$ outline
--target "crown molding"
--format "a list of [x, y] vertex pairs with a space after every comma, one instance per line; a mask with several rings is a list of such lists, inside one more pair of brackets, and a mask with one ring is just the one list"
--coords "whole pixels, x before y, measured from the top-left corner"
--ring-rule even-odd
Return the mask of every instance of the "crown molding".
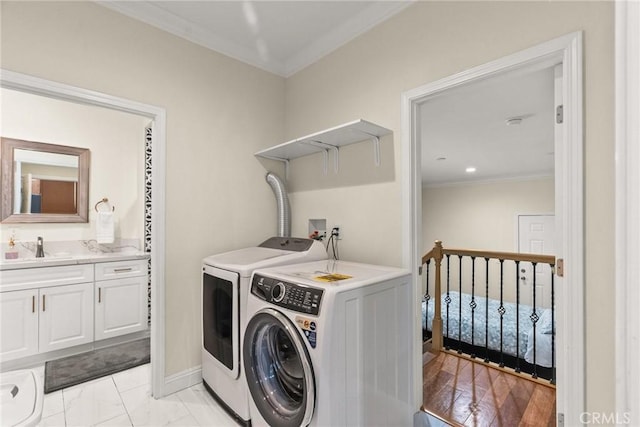
[[284, 77], [289, 77], [389, 18], [412, 4], [416, 0], [407, 0], [372, 2], [368, 7], [342, 24], [320, 36], [310, 45], [283, 61], [262, 58], [257, 50], [248, 48], [240, 44], [232, 42], [205, 28], [173, 14], [148, 1], [118, 1], [96, 0], [95, 3], [111, 10], [142, 22], [204, 47], [263, 70]]

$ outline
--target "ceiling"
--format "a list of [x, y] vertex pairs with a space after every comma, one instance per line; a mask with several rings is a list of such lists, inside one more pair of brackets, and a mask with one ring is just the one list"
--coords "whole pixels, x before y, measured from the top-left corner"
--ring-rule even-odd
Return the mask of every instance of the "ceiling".
[[[422, 176], [425, 186], [483, 180], [496, 180], [554, 175], [554, 108], [553, 67], [543, 69], [514, 71], [451, 89], [429, 99], [421, 105]], [[172, 0], [150, 1], [146, 0], [128, 1], [96, 0], [99, 4], [210, 49], [284, 77], [292, 75], [406, 8], [413, 0], [360, 1], [294, 0], [286, 1], [250, 0], [206, 1]], [[519, 125], [507, 125], [506, 120], [515, 117], [523, 118]], [[466, 173], [465, 169], [471, 166], [476, 168], [476, 173]]]
[[344, 44], [396, 14], [411, 4], [412, 0], [376, 1], [250, 1], [246, 0], [212, 1], [149, 1], [145, 0], [129, 1], [95, 1], [106, 7], [218, 52], [273, 73], [287, 77], [306, 67]]
[[[554, 176], [554, 75], [553, 66], [542, 69], [514, 71], [449, 90], [426, 101], [420, 107], [420, 134], [422, 145], [422, 176], [424, 185], [436, 185], [474, 181], [483, 181], [546, 176]], [[509, 118], [521, 118], [520, 124], [507, 124]], [[470, 174], [464, 171], [469, 167], [475, 167], [476, 171]]]

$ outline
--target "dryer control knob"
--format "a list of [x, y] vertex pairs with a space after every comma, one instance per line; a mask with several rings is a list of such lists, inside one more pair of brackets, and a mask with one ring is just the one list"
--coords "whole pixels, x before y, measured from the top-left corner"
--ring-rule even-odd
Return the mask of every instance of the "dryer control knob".
[[283, 283], [281, 282], [277, 282], [272, 289], [271, 296], [272, 294], [273, 301], [277, 302], [281, 302], [284, 298], [286, 289]]

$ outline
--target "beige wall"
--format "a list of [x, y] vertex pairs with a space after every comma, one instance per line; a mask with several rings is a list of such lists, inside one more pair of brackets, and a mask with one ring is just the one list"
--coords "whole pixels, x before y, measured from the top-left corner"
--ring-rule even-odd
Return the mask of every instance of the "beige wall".
[[[382, 142], [382, 166], [375, 169], [370, 144], [360, 144], [342, 150], [340, 175], [323, 177], [321, 159], [316, 156], [292, 162], [293, 234], [306, 235], [308, 218], [327, 218], [329, 226], [337, 224], [343, 228], [342, 258], [401, 265], [400, 95], [404, 91], [574, 31], [584, 31], [585, 113], [586, 312], [599, 314], [587, 318], [587, 406], [590, 411], [613, 411], [614, 378], [613, 361], [613, 297], [611, 293], [613, 256], [613, 2], [420, 2], [285, 81], [88, 3], [4, 2], [2, 6], [2, 67], [167, 108], [167, 375], [199, 365], [198, 272], [201, 257], [224, 249], [249, 245], [275, 232], [275, 202], [263, 179], [264, 171], [253, 158], [253, 151], [361, 117], [392, 129], [395, 134]], [[184, 190], [185, 182], [191, 188], [202, 188], [199, 196]]]
[[106, 9], [92, 2], [2, 2], [1, 6], [1, 64], [2, 68], [165, 108], [167, 114], [166, 239], [166, 374], [171, 375], [200, 365], [200, 271], [202, 258], [213, 253], [251, 245], [276, 233], [275, 199], [264, 179], [265, 170], [253, 156], [254, 152], [283, 141], [284, 80], [280, 78], [208, 50]]
[[614, 325], [613, 270], [613, 213], [614, 174], [613, 67], [614, 37], [613, 2], [420, 2], [290, 78], [286, 81], [286, 137], [290, 139], [361, 117], [392, 129], [395, 135], [382, 145], [393, 148], [383, 156], [383, 163], [391, 162], [392, 171], [379, 171], [382, 176], [375, 184], [357, 181], [358, 174], [371, 174], [370, 149], [366, 143], [356, 147], [350, 161], [341, 159], [341, 171], [347, 171], [351, 176], [343, 179], [332, 177], [337, 183], [331, 188], [324, 188], [320, 157], [302, 159], [291, 164], [304, 185], [291, 196], [295, 233], [305, 232], [307, 218], [324, 217], [343, 226], [345, 239], [340, 245], [343, 258], [400, 265], [402, 246], [400, 234], [401, 210], [400, 148], [401, 134], [400, 99], [402, 92], [442, 78], [574, 31], [584, 31], [585, 164], [586, 280], [585, 284], [587, 321], [586, 360], [587, 408], [591, 411], [610, 411], [614, 409], [613, 329]]
[[0, 133], [4, 137], [85, 148], [91, 151], [89, 202], [89, 223], [57, 224], [4, 224], [0, 226], [3, 243], [7, 240], [7, 233], [15, 230], [16, 239], [23, 241], [35, 241], [37, 236], [43, 236], [47, 241], [95, 239], [95, 227], [96, 213], [93, 206], [104, 197], [109, 198], [112, 205], [118, 209], [114, 213], [116, 238], [137, 239], [141, 243], [144, 235], [144, 129], [150, 119], [120, 112], [66, 102], [6, 89], [0, 89]]
[[[423, 254], [432, 249], [435, 240], [442, 240], [444, 248], [469, 249], [510, 252], [518, 252], [518, 215], [554, 213], [554, 179], [550, 177], [533, 179], [474, 182], [470, 183], [423, 187], [422, 200]], [[503, 275], [501, 280], [499, 263], [492, 261], [489, 270], [489, 297], [496, 299], [500, 299], [500, 283], [503, 284], [503, 297], [505, 301], [516, 302], [516, 283], [519, 279], [515, 271], [515, 263], [507, 262], [503, 264]], [[471, 261], [466, 257], [463, 262], [463, 292], [471, 293]], [[475, 272], [475, 284], [484, 284], [486, 280], [486, 264], [481, 260], [477, 260]], [[457, 257], [452, 257], [449, 277], [454, 289], [458, 289], [459, 278]], [[532, 305], [526, 288], [521, 288], [521, 292], [528, 294], [519, 301]], [[541, 292], [536, 298], [536, 306], [544, 305]], [[431, 268], [430, 284], [434, 283], [435, 269]], [[484, 286], [475, 291], [480, 295], [485, 295]]]
[[554, 214], [554, 182], [552, 178], [490, 182], [482, 182], [431, 187], [424, 187], [422, 192], [423, 226], [423, 252], [430, 250], [435, 240], [442, 240], [444, 247], [513, 252], [517, 252], [517, 215], [526, 214]]

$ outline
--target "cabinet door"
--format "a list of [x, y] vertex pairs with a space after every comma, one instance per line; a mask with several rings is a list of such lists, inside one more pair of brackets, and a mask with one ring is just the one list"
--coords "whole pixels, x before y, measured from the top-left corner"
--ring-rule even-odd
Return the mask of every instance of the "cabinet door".
[[91, 342], [93, 341], [93, 283], [84, 283], [83, 284], [60, 286], [40, 289], [40, 314], [39, 318], [40, 332], [39, 348], [40, 352], [50, 351]]
[[144, 330], [147, 328], [147, 276], [135, 277], [101, 281], [95, 283], [96, 302], [95, 333], [95, 339], [99, 340]]
[[0, 318], [1, 322], [0, 329], [1, 333], [0, 338], [0, 361], [7, 361], [36, 354], [38, 350], [38, 289], [17, 291], [0, 293]]

